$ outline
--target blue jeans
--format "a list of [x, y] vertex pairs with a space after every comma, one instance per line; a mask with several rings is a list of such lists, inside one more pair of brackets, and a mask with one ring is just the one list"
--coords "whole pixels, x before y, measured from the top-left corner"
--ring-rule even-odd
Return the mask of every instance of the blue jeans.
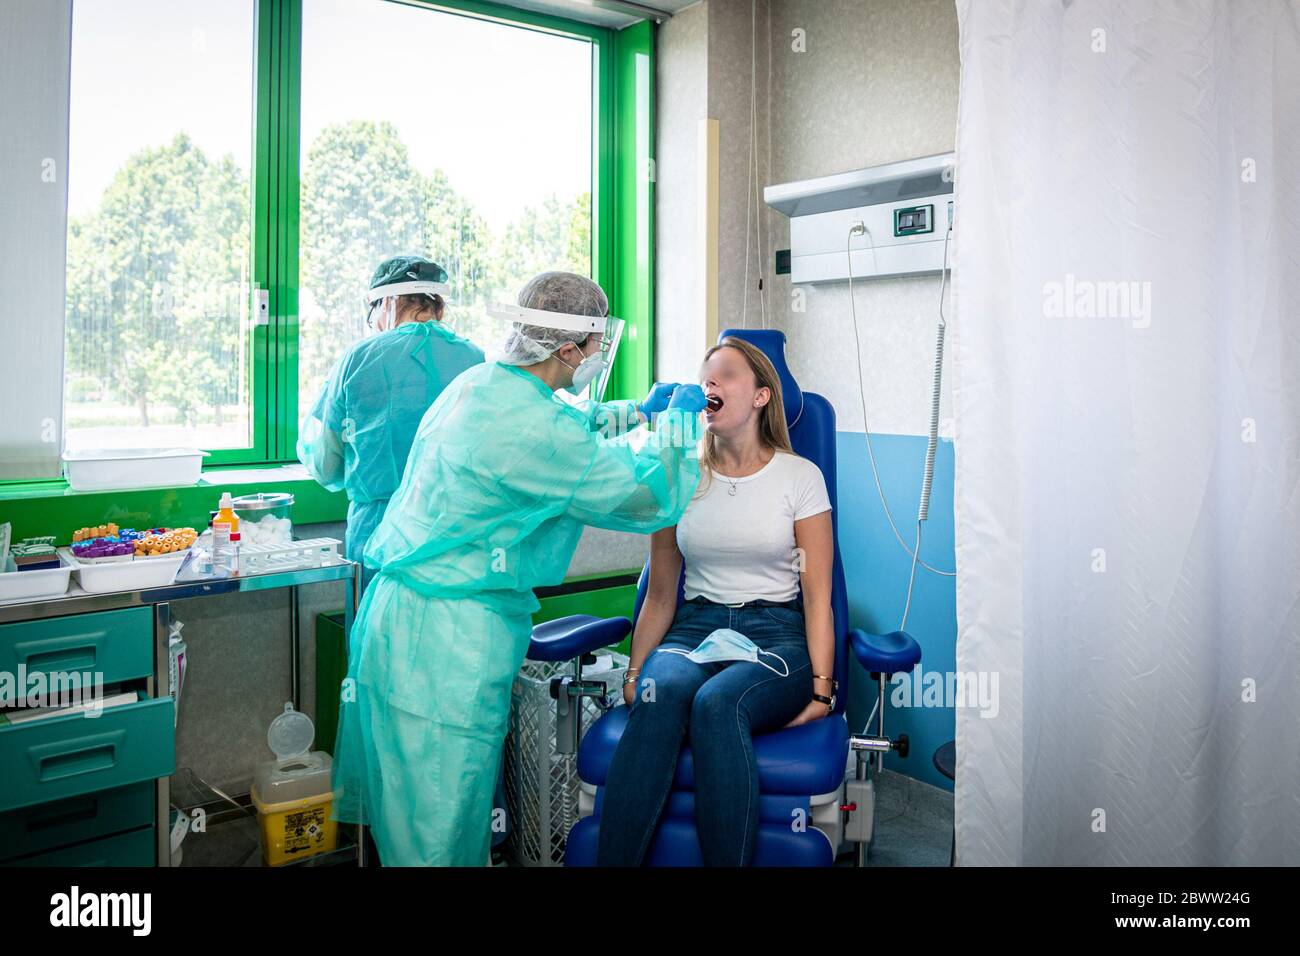
[[[803, 614], [796, 607], [766, 603], [735, 609], [712, 603], [686, 602], [679, 609], [661, 645], [649, 655], [641, 671], [625, 729], [608, 770], [600, 818], [597, 864], [601, 866], [637, 866], [644, 860], [672, 785], [680, 749], [688, 734], [694, 762], [696, 824], [704, 863], [711, 866], [747, 866], [753, 857], [759, 822], [759, 782], [751, 735], [777, 729], [799, 714], [812, 699], [813, 687]], [[773, 656], [759, 655], [776, 673], [759, 663], [740, 661], [699, 664], [666, 648], [694, 649], [709, 633], [727, 627], [745, 635], [761, 649], [780, 655], [789, 671]]]

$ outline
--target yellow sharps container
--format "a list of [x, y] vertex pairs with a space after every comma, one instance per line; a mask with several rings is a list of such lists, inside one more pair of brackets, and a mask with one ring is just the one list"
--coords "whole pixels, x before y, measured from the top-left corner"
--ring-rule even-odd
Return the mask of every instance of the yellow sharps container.
[[263, 860], [267, 866], [276, 866], [335, 850], [337, 843], [337, 825], [331, 818], [332, 801], [331, 776], [332, 761], [329, 753], [310, 751], [314, 736], [314, 727], [309, 717], [294, 710], [291, 701], [271, 724], [267, 734], [268, 744], [277, 758], [258, 766], [250, 796], [259, 816]]

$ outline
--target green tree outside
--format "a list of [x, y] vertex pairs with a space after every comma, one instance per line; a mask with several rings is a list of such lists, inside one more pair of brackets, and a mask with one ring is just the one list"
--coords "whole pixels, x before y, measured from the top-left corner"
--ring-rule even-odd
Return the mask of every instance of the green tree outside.
[[[231, 156], [211, 159], [183, 133], [168, 144], [135, 152], [113, 178], [92, 214], [69, 222], [65, 373], [69, 428], [248, 425], [251, 187], [246, 170]], [[305, 414], [334, 362], [365, 333], [365, 292], [378, 262], [395, 254], [423, 254], [445, 266], [451, 286], [449, 316], [457, 331], [489, 349], [503, 333], [484, 311], [492, 300], [513, 301], [525, 279], [548, 268], [591, 274], [590, 193], [565, 201], [555, 196], [527, 209], [498, 236], [439, 168], [426, 174], [415, 168], [394, 125], [358, 120], [326, 127], [309, 147], [303, 161], [300, 216], [299, 410]]]

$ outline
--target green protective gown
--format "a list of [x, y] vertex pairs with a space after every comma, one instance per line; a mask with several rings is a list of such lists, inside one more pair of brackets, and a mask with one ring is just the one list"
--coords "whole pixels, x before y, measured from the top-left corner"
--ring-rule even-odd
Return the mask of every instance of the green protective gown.
[[517, 367], [489, 361], [462, 374], [444, 390], [421, 422], [406, 473], [364, 555], [380, 571], [364, 596], [350, 637], [348, 678], [343, 687], [334, 770], [335, 816], [339, 821], [369, 823], [384, 865], [484, 865], [492, 836], [494, 783], [508, 722], [512, 682], [525, 657], [538, 604], [532, 588], [562, 583], [584, 525], [645, 534], [678, 522], [699, 481], [698, 444], [702, 426], [698, 415], [672, 408], [658, 417], [655, 430], [637, 452], [621, 432], [637, 420], [633, 401], [577, 408], [563, 404], [538, 377]]
[[443, 388], [461, 372], [483, 362], [483, 351], [435, 321], [407, 323], [361, 340], [351, 347], [335, 365], [312, 411], [303, 422], [297, 448], [299, 457], [313, 477], [330, 491], [346, 490], [349, 500], [346, 557], [360, 562], [368, 539], [380, 523], [389, 500], [400, 483], [412, 443], [421, 419]]

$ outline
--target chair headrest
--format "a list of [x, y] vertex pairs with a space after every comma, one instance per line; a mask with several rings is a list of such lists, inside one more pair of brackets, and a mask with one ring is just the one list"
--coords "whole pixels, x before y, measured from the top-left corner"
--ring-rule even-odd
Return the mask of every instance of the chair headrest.
[[785, 353], [786, 338], [783, 332], [776, 330], [748, 329], [726, 329], [719, 336], [719, 342], [728, 337], [741, 339], [760, 349], [773, 364], [781, 383], [787, 427], [793, 428], [800, 418], [803, 408], [803, 394], [798, 384], [793, 378], [786, 362]]

